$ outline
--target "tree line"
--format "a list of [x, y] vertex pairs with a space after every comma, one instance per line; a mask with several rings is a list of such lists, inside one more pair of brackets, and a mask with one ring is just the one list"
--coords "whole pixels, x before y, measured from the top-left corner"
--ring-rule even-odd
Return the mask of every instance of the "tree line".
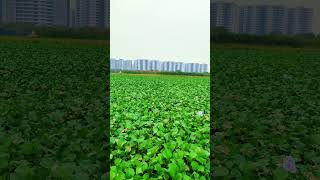
[[210, 39], [211, 43], [235, 43], [246, 44], [267, 45], [290, 46], [294, 47], [315, 46], [320, 46], [320, 35], [316, 35], [311, 33], [309, 34], [302, 34], [291, 36], [273, 33], [273, 34], [260, 35], [246, 34], [238, 34], [229, 32], [223, 28], [221, 27], [216, 27], [218, 28], [213, 28], [211, 31], [211, 35]]
[[204, 73], [195, 73], [187, 72], [177, 71], [173, 72], [165, 71], [143, 71], [127, 70], [111, 70], [110, 72], [114, 73], [118, 73], [133, 74], [153, 74], [170, 75], [176, 75], [193, 76], [209, 76], [210, 74], [208, 72]]
[[[50, 38], [68, 38], [81, 39], [104, 40], [110, 40], [110, 30], [107, 28], [102, 29], [100, 28], [84, 27], [80, 28], [60, 27], [55, 27], [37, 26], [32, 24], [26, 23], [7, 23], [5, 24], [0, 24], [0, 35], [7, 36], [30, 36]], [[308, 34], [303, 34], [292, 36], [283, 35], [279, 34], [255, 35], [251, 34], [238, 34], [229, 32], [221, 27], [211, 28], [211, 35], [210, 39], [211, 43], [238, 43], [242, 44], [265, 45], [271, 45], [299, 47], [312, 46], [320, 46], [320, 35]]]
[[53, 26], [55, 27], [41, 26], [37, 26], [32, 24], [26, 23], [8, 23], [4, 24], [0, 24], [0, 35], [5, 36], [30, 36], [50, 38], [65, 38], [82, 39], [105, 40], [109, 40], [109, 29], [107, 28], [99, 28], [85, 27], [79, 28], [61, 27]]

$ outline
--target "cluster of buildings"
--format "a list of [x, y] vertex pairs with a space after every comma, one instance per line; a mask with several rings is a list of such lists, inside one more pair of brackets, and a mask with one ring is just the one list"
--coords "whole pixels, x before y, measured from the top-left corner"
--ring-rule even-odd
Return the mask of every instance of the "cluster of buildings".
[[110, 69], [113, 70], [122, 70], [143, 71], [157, 71], [178, 72], [199, 73], [203, 73], [208, 72], [208, 64], [190, 63], [175, 62], [169, 61], [149, 60], [144, 59], [132, 60], [114, 59], [110, 59]]
[[307, 34], [313, 32], [313, 21], [314, 11], [312, 8], [298, 7], [287, 7], [280, 5], [238, 5], [234, 3], [218, 1], [219, 2], [211, 2], [211, 27], [223, 27], [230, 32], [239, 33], [254, 34], [259, 35], [272, 34], [270, 33], [277, 34], [291, 35], [302, 34]]
[[32, 23], [37, 25], [52, 26], [77, 27], [91, 27], [104, 28], [109, 27], [110, 12], [109, 7], [110, 5], [109, 0], [0, 0], [0, 23], [7, 23], [11, 22], [16, 23]]
[[[231, 2], [213, 1], [211, 4], [211, 17], [210, 21], [211, 27], [223, 27], [230, 32], [239, 33], [243, 33], [261, 35], [274, 33], [287, 35], [306, 34], [313, 32], [313, 27], [314, 11], [312, 8], [300, 7], [287, 7], [280, 5], [240, 5]], [[110, 0], [0, 0], [0, 23], [16, 22], [21, 23], [31, 23], [39, 25], [50, 26], [81, 27], [90, 27], [105, 28], [110, 26]]]

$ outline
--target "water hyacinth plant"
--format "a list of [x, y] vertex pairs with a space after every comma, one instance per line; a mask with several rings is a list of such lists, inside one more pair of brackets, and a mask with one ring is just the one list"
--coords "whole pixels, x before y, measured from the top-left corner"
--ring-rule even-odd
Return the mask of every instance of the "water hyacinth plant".
[[[320, 103], [319, 93], [320, 89], [320, 54], [319, 48], [264, 47], [241, 45], [218, 45], [214, 44], [211, 52], [215, 55], [212, 59], [213, 65], [211, 80], [213, 99], [212, 105], [214, 130], [212, 139], [214, 155], [212, 161], [215, 179], [222, 179], [226, 178], [235, 179], [307, 179], [320, 179]], [[285, 158], [283, 154], [291, 154]]]
[[[118, 179], [124, 178], [143, 179], [155, 178], [159, 179], [208, 179], [210, 170], [209, 161], [209, 126], [210, 118], [208, 114], [202, 112], [209, 112], [209, 77], [169, 76], [153, 76], [143, 75], [113, 74], [111, 77], [111, 167], [111, 178]], [[197, 111], [201, 109], [204, 111]]]

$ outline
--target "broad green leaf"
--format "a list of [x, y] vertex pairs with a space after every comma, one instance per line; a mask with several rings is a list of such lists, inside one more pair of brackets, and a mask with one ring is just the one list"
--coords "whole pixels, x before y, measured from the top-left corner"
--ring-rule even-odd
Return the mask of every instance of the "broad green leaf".
[[135, 173], [134, 169], [130, 168], [129, 168], [125, 170], [126, 174], [126, 177], [129, 178], [133, 177], [135, 174]]
[[167, 149], [165, 149], [162, 154], [163, 154], [163, 155], [166, 159], [170, 159], [172, 156], [172, 154], [171, 150]]
[[178, 172], [178, 166], [174, 163], [170, 163], [168, 166], [168, 171], [171, 177], [174, 178], [175, 178]]

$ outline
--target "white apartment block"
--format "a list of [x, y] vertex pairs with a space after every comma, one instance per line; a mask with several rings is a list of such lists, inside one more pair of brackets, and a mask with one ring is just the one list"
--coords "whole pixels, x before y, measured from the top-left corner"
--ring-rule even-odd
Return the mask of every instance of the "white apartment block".
[[133, 65], [132, 60], [124, 60], [123, 63], [123, 68], [121, 69], [126, 70], [133, 70]]
[[175, 66], [176, 71], [184, 72], [183, 71], [183, 63], [181, 62], [176, 62], [175, 64], [176, 68]]
[[200, 71], [201, 73], [206, 72], [208, 72], [208, 65], [206, 64], [200, 64]]
[[148, 62], [148, 70], [151, 71], [159, 71], [160, 69], [160, 61], [156, 60], [152, 60]]

